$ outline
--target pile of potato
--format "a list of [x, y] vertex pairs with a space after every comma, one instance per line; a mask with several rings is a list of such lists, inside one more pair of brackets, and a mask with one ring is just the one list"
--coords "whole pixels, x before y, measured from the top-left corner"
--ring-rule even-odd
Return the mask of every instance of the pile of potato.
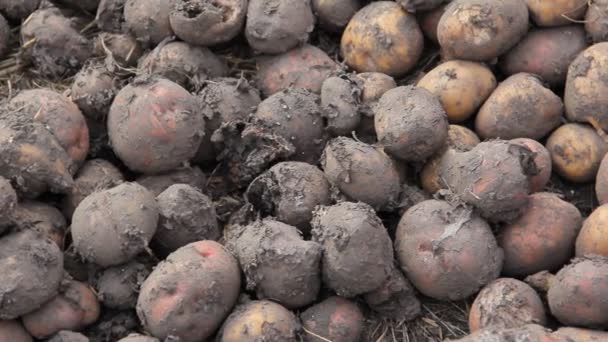
[[[608, 243], [608, 1], [568, 0], [85, 0], [0, 0], [0, 58], [19, 40], [19, 64], [55, 82], [71, 82], [65, 93], [50, 88], [12, 89], [0, 106], [0, 341], [234, 342], [239, 341], [367, 341], [366, 318], [406, 321], [417, 319], [427, 298], [443, 301], [470, 301], [469, 334], [458, 341], [608, 341]], [[594, 182], [597, 200], [591, 214], [564, 199], [555, 183], [580, 187]], [[94, 19], [98, 29], [93, 38], [82, 29]], [[239, 67], [253, 60], [256, 68]]]

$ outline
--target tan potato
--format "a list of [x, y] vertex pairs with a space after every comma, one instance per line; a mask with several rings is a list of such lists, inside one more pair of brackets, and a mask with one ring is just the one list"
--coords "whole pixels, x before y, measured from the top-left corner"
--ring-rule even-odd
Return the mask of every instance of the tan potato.
[[602, 205], [595, 209], [591, 214], [584, 222], [576, 240], [576, 256], [581, 257], [589, 255], [600, 255], [608, 257], [608, 239], [605, 238], [608, 234], [608, 205]]
[[595, 192], [600, 205], [608, 203], [608, 157], [605, 155], [601, 163], [596, 176]]
[[262, 300], [260, 301], [253, 301], [236, 308], [234, 312], [226, 319], [217, 339], [218, 342], [246, 342], [269, 341], [296, 341], [297, 334], [300, 329], [300, 325], [296, 316], [291, 312], [280, 305], [270, 301]]
[[539, 26], [556, 26], [565, 25], [584, 18], [587, 8], [588, 0], [525, 0], [529, 9], [532, 20]]
[[586, 13], [585, 18], [585, 30], [595, 43], [600, 42], [608, 40], [608, 16], [605, 14], [608, 13], [608, 0], [595, 0], [589, 3], [589, 7]]
[[569, 341], [584, 342], [597, 342], [608, 341], [608, 332], [595, 330], [578, 328], [568, 327], [561, 327], [551, 335], [560, 338], [564, 338]]
[[535, 140], [526, 138], [519, 138], [509, 141], [512, 143], [527, 147], [533, 154], [533, 159], [536, 165], [537, 173], [529, 176], [530, 190], [531, 193], [539, 192], [546, 186], [550, 179], [552, 172], [552, 162], [550, 153], [542, 144]]

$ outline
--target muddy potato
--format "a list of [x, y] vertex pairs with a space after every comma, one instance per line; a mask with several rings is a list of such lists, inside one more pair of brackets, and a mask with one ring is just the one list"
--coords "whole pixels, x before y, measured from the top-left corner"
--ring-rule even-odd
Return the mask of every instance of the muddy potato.
[[519, 73], [508, 78], [499, 84], [479, 110], [475, 122], [475, 130], [482, 139], [498, 138], [503, 139], [528, 138], [537, 140], [542, 138], [552, 131], [561, 124], [564, 107], [560, 98], [542, 84], [541, 80], [536, 75], [524, 73]]
[[409, 321], [418, 317], [421, 312], [421, 304], [417, 297], [413, 286], [398, 267], [393, 266], [389, 276], [382, 286], [370, 292], [364, 294], [363, 298], [368, 306], [377, 314], [381, 317], [401, 321]]
[[362, 5], [360, 0], [312, 0], [312, 8], [318, 20], [320, 27], [328, 31], [337, 33], [341, 32]]
[[378, 1], [370, 4], [358, 11], [350, 21], [343, 33], [341, 41], [341, 53], [346, 63], [357, 72], [381, 72], [391, 76], [402, 76], [412, 69], [418, 61], [422, 53], [424, 42], [424, 38], [415, 17], [404, 10], [396, 3], [391, 1]]
[[483, 286], [494, 280], [499, 276], [503, 263], [503, 250], [499, 248], [488, 224], [468, 208], [457, 207], [445, 201], [429, 200], [420, 203], [408, 210], [401, 219], [397, 228], [395, 242], [395, 253], [405, 274], [418, 290], [427, 296], [442, 300], [458, 300], [466, 298], [476, 292]]
[[97, 295], [104, 307], [115, 309], [132, 309], [136, 307], [139, 290], [141, 285], [151, 272], [150, 267], [142, 263], [136, 261], [132, 261], [126, 264], [108, 268], [102, 271], [96, 279], [95, 284]]
[[207, 179], [204, 173], [197, 167], [190, 167], [180, 168], [166, 173], [153, 175], [146, 175], [139, 178], [135, 181], [147, 189], [156, 197], [171, 186], [175, 184], [187, 184], [200, 191], [203, 192], [206, 187]]
[[525, 0], [529, 9], [530, 15], [536, 25], [541, 26], [557, 26], [569, 24], [577, 20], [581, 20], [585, 15], [587, 8], [588, 0]]
[[4, 342], [33, 342], [31, 335], [25, 330], [21, 323], [17, 320], [0, 320], [0, 339]]
[[608, 157], [605, 155], [603, 158], [597, 173], [596, 178], [595, 190], [597, 199], [598, 199], [600, 205], [608, 203]]
[[559, 338], [563, 338], [569, 341], [586, 342], [599, 342], [603, 341], [608, 340], [608, 332], [595, 330], [578, 328], [570, 327], [561, 327], [555, 331], [552, 335]]
[[0, 295], [4, 298], [0, 305], [0, 319], [13, 319], [36, 310], [57, 295], [60, 283], [63, 278], [63, 255], [58, 246], [49, 239], [41, 232], [35, 229], [17, 231], [3, 236], [0, 240], [0, 272], [3, 276], [0, 285]]
[[361, 91], [360, 98], [361, 122], [356, 132], [357, 136], [365, 142], [372, 144], [376, 142], [377, 140], [374, 124], [374, 113], [372, 109], [377, 103], [379, 100], [387, 91], [397, 87], [397, 85], [394, 78], [385, 74], [376, 72], [369, 72], [367, 73], [359, 73], [353, 76]]
[[138, 334], [133, 333], [135, 334], [129, 334], [128, 336], [121, 339], [117, 342], [160, 342], [160, 340], [156, 338], [150, 336]]
[[205, 340], [213, 334], [228, 315], [236, 303], [241, 283], [239, 266], [235, 258], [221, 245], [212, 241], [199, 241], [182, 247], [171, 254], [163, 261], [159, 263], [141, 287], [137, 305], [137, 313], [145, 330], [161, 340], [171, 336], [185, 342], [195, 342]]
[[561, 126], [550, 135], [546, 143], [546, 148], [550, 152], [554, 170], [558, 174], [571, 182], [582, 183], [594, 180], [598, 171], [601, 162], [608, 149], [608, 145], [596, 132], [593, 128], [586, 125], [570, 123]]
[[86, 260], [102, 267], [114, 266], [128, 261], [145, 250], [157, 228], [158, 218], [158, 207], [153, 196], [147, 189], [136, 183], [124, 183], [113, 188], [93, 193], [84, 199], [77, 207], [72, 218], [71, 232], [74, 245], [79, 254]]
[[[316, 335], [321, 336], [333, 342], [342, 342], [359, 341], [362, 335], [364, 326], [364, 317], [362, 312], [356, 303], [336, 296], [334, 296], [312, 306], [300, 314], [303, 328], [311, 332]], [[320, 340], [311, 334], [303, 333], [304, 342], [316, 342]]]
[[122, 33], [124, 26], [124, 7], [126, 0], [100, 0], [97, 8], [96, 17], [97, 27], [102, 31], [114, 33]]
[[577, 55], [587, 47], [586, 35], [584, 29], [578, 25], [570, 25], [558, 27], [538, 29], [530, 32], [512, 49], [500, 58], [499, 66], [506, 75], [512, 75], [522, 72], [534, 74], [540, 76], [542, 80], [554, 87], [561, 87], [565, 81], [570, 63], [575, 59]]
[[426, 37], [436, 44], [438, 44], [437, 30], [439, 22], [447, 7], [450, 3], [440, 5], [434, 9], [420, 13], [418, 20], [422, 31]]
[[549, 182], [552, 172], [552, 162], [550, 153], [542, 144], [535, 140], [526, 138], [519, 138], [509, 141], [512, 143], [527, 147], [533, 154], [533, 159], [536, 165], [537, 173], [529, 176], [530, 192], [532, 193], [541, 191]]
[[608, 40], [608, 18], [605, 14], [608, 10], [608, 1], [604, 0], [595, 0], [589, 3], [589, 7], [586, 13], [584, 22], [585, 24], [585, 29], [588, 35], [592, 38], [593, 42], [600, 42]]
[[26, 18], [37, 9], [41, 1], [42, 0], [0, 0], [0, 13], [8, 19], [13, 21], [18, 22]]
[[132, 67], [136, 65], [143, 52], [142, 48], [135, 38], [128, 34], [116, 33], [107, 33], [101, 32], [94, 42], [94, 51], [97, 56], [106, 56], [111, 57], [111, 59], [123, 67]]
[[127, 29], [131, 33], [145, 46], [153, 46], [159, 43], [173, 34], [170, 23], [170, 14], [177, 0], [126, 0], [124, 7], [124, 11], [125, 25]]
[[333, 290], [340, 296], [348, 298], [372, 291], [382, 286], [390, 274], [393, 263], [393, 251], [391, 247], [391, 241], [386, 229], [371, 206], [364, 203], [343, 202], [329, 207], [319, 207], [313, 215], [312, 226], [312, 239], [322, 244], [324, 248], [322, 264], [323, 281], [326, 286]]
[[608, 291], [608, 258], [596, 256], [591, 258], [578, 258], [573, 260], [571, 264], [560, 270], [552, 281], [547, 294], [548, 301], [551, 314], [563, 324], [569, 326], [596, 328], [605, 328], [608, 324], [608, 318], [605, 313], [608, 312], [608, 303], [605, 299]]
[[361, 91], [355, 80], [347, 77], [330, 77], [323, 82], [321, 93], [321, 107], [323, 116], [327, 119], [327, 129], [334, 135], [349, 135], [359, 126], [361, 119], [361, 115], [359, 111], [359, 98]]
[[89, 338], [82, 334], [77, 332], [62, 330], [57, 333], [47, 340], [45, 341], [50, 342], [90, 342]]
[[479, 108], [495, 89], [497, 85], [496, 78], [490, 69], [483, 64], [472, 62], [453, 60], [455, 61], [448, 61], [436, 67], [427, 73], [423, 78], [419, 80], [417, 86], [426, 89], [438, 97], [451, 123], [455, 123], [464, 121], [476, 113]]
[[608, 242], [605, 237], [608, 232], [608, 227], [605, 220], [608, 218], [608, 205], [601, 205], [594, 210], [589, 217], [586, 218], [576, 239], [576, 256], [581, 257], [589, 255], [599, 255], [608, 257]]
[[291, 312], [282, 306], [273, 302], [264, 300], [250, 302], [237, 307], [225, 321], [217, 337], [217, 342], [243, 342], [268, 341], [295, 341], [301, 327], [298, 318]]
[[292, 87], [299, 88], [303, 88], [315, 93], [320, 93], [323, 83], [332, 73], [338, 69], [338, 65], [323, 51], [313, 45], [305, 44], [278, 56], [265, 56], [258, 59], [257, 66], [257, 78], [260, 89], [265, 96], [270, 96], [282, 90]]
[[13, 222], [13, 216], [16, 210], [18, 198], [15, 190], [10, 183], [8, 179], [0, 176], [0, 233], [3, 233]]
[[524, 0], [454, 0], [447, 7], [439, 22], [437, 29], [438, 40], [444, 55], [450, 59], [459, 59], [475, 61], [489, 61], [502, 54], [518, 43], [528, 30], [528, 10]]
[[48, 238], [52, 241], [62, 250], [64, 249], [64, 241], [67, 230], [67, 223], [65, 218], [59, 210], [49, 204], [42, 202], [27, 200], [18, 204], [15, 208], [13, 215], [13, 224], [19, 229], [36, 229], [43, 233]]
[[119, 79], [108, 70], [103, 63], [92, 62], [85, 65], [75, 76], [70, 91], [70, 96], [72, 100], [80, 109], [87, 118], [101, 121], [106, 117], [113, 100], [121, 87]]
[[454, 342], [491, 342], [514, 341], [537, 342], [569, 342], [571, 341], [557, 340], [552, 336], [551, 331], [538, 324], [529, 324], [524, 326], [508, 329], [500, 327], [490, 327], [479, 330], [469, 335], [457, 340], [451, 340]]

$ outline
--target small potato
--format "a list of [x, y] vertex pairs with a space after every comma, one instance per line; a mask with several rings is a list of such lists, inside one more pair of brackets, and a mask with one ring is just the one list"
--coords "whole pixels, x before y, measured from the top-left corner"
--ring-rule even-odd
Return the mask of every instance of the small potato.
[[498, 247], [490, 226], [468, 208], [457, 207], [445, 201], [427, 200], [416, 205], [408, 210], [400, 220], [395, 236], [395, 253], [405, 274], [418, 290], [427, 296], [441, 300], [459, 300], [464, 299], [478, 291], [481, 287], [499, 277], [503, 262], [503, 250]]
[[217, 342], [245, 342], [268, 341], [296, 341], [297, 336], [300, 329], [300, 323], [297, 317], [291, 312], [280, 305], [270, 301], [265, 300], [253, 301], [236, 308], [225, 321], [218, 335]]
[[2, 233], [13, 223], [13, 219], [16, 209], [18, 200], [16, 191], [11, 185], [9, 180], [5, 178], [0, 176], [0, 233]]
[[95, 286], [99, 300], [101, 301], [104, 307], [123, 310], [128, 309], [133, 309], [136, 307], [139, 290], [141, 285], [151, 272], [150, 268], [146, 265], [135, 261], [132, 261], [126, 264], [108, 268], [102, 271], [96, 280]]
[[171, 186], [177, 184], [187, 184], [202, 192], [206, 189], [207, 179], [204, 173], [197, 167], [190, 167], [180, 168], [166, 173], [153, 175], [146, 175], [137, 179], [136, 182], [148, 189], [155, 197], [159, 195]]
[[95, 54], [99, 56], [107, 56], [120, 65], [124, 67], [134, 67], [143, 53], [142, 47], [137, 40], [128, 34], [112, 33], [101, 33], [96, 39], [94, 45]]
[[327, 129], [334, 135], [342, 135], [346, 136], [350, 134], [359, 126], [361, 119], [361, 115], [359, 111], [359, 96], [361, 91], [355, 81], [345, 77], [330, 77], [324, 81], [321, 91], [321, 107], [323, 115], [327, 120]]
[[90, 342], [89, 338], [84, 335], [83, 334], [71, 331], [63, 330], [64, 331], [60, 331], [47, 340], [45, 341], [50, 342]]
[[156, 230], [158, 221], [158, 208], [153, 196], [148, 190], [136, 183], [124, 183], [113, 188], [93, 193], [84, 199], [77, 207], [72, 218], [71, 232], [75, 248], [82, 257], [88, 261], [103, 267], [114, 266], [128, 261], [145, 250]]
[[424, 42], [424, 38], [415, 17], [404, 10], [396, 3], [392, 1], [380, 1], [371, 3], [357, 12], [345, 29], [341, 41], [341, 53], [346, 63], [357, 72], [381, 72], [394, 77], [404, 75], [416, 65], [422, 53]]
[[600, 164], [596, 177], [596, 181], [595, 188], [596, 196], [600, 205], [607, 204], [608, 202], [608, 154], [603, 157], [603, 158]]
[[608, 340], [608, 332], [595, 330], [578, 328], [568, 327], [561, 327], [555, 331], [552, 335], [556, 337], [563, 338], [569, 341], [586, 342], [599, 342]]
[[80, 109], [87, 118], [102, 121], [107, 115], [113, 100], [120, 88], [120, 84], [119, 79], [108, 70], [103, 63], [92, 62], [85, 65], [75, 76], [70, 91], [70, 96], [72, 100]]
[[171, 12], [169, 17], [172, 30], [179, 38], [188, 43], [196, 45], [209, 46], [227, 42], [234, 38], [240, 33], [244, 26], [247, 13], [248, 0], [226, 0], [222, 1], [208, 0], [175, 0], [175, 6]]
[[381, 317], [401, 321], [409, 321], [414, 319], [420, 315], [421, 311], [421, 304], [416, 295], [414, 288], [410, 282], [397, 267], [392, 267], [392, 270], [388, 278], [382, 286], [370, 292], [364, 294], [363, 298], [368, 306], [377, 314]]
[[257, 76], [259, 87], [264, 96], [268, 97], [280, 91], [290, 88], [303, 88], [318, 94], [321, 92], [322, 84], [332, 73], [338, 69], [338, 65], [323, 51], [312, 45], [305, 44], [300, 47], [295, 48], [281, 55], [269, 57], [267, 56], [260, 58], [257, 63]]
[[8, 19], [16, 22], [20, 22], [21, 20], [26, 18], [37, 9], [41, 1], [42, 0], [0, 0], [0, 12]]
[[137, 334], [129, 334], [128, 336], [119, 340], [118, 342], [162, 342], [158, 339], [150, 336]]
[[[301, 321], [304, 329], [333, 342], [344, 342], [359, 341], [362, 335], [364, 326], [364, 317], [362, 312], [356, 303], [336, 296], [327, 299], [309, 308], [300, 314]], [[309, 333], [304, 333], [303, 338], [304, 342], [316, 342], [320, 340], [317, 337]]]
[[4, 17], [0, 14], [0, 57], [4, 57], [5, 53], [7, 52], [9, 47], [10, 33], [10, 28], [8, 23]]
[[125, 0], [124, 9], [125, 27], [145, 46], [153, 46], [159, 43], [173, 34], [170, 23], [170, 14], [177, 0]]
[[489, 61], [506, 52], [519, 42], [528, 30], [528, 9], [524, 0], [454, 0], [447, 7], [439, 22], [437, 29], [438, 40], [444, 55], [450, 59], [460, 59], [474, 61]]
[[576, 256], [581, 257], [591, 255], [599, 255], [608, 257], [608, 242], [605, 237], [608, 232], [608, 227], [605, 220], [608, 219], [608, 205], [601, 205], [594, 210], [589, 217], [586, 218], [576, 240]]
[[374, 125], [374, 113], [372, 109], [387, 91], [397, 87], [395, 80], [392, 77], [382, 73], [374, 72], [367, 73], [360, 73], [355, 75], [354, 78], [358, 85], [361, 91], [360, 98], [360, 106], [359, 108], [362, 113], [360, 126], [357, 128], [356, 135], [363, 141], [372, 144], [377, 142], [376, 132]]
[[523, 212], [522, 216], [515, 221], [502, 227], [498, 236], [498, 243], [503, 248], [505, 255], [503, 274], [507, 276], [520, 277], [530, 275], [544, 270], [555, 271], [567, 263], [572, 256], [576, 237], [582, 225], [582, 216], [575, 206], [559, 198], [557, 194], [545, 193], [537, 193], [530, 196], [528, 205]]
[[327, 31], [339, 33], [344, 29], [350, 20], [361, 7], [361, 0], [312, 0], [312, 7], [321, 27]]
[[236, 303], [241, 283], [239, 266], [235, 258], [221, 245], [212, 241], [199, 241], [182, 247], [171, 254], [165, 260], [159, 263], [141, 287], [137, 305], [137, 313], [144, 328], [155, 337], [163, 340], [170, 336], [184, 342], [193, 342], [204, 341], [212, 335], [228, 315]]
[[441, 148], [446, 141], [448, 133], [448, 118], [437, 97], [427, 90], [419, 87], [408, 86], [395, 88], [386, 92], [374, 108], [375, 129], [380, 143], [388, 153], [397, 158], [406, 161], [421, 161], [431, 156]]
[[501, 57], [499, 64], [502, 71], [507, 75], [512, 75], [523, 72], [539, 75], [543, 81], [554, 87], [561, 87], [566, 80], [569, 65], [575, 59], [577, 55], [587, 47], [586, 35], [584, 29], [579, 25], [570, 25], [553, 28], [547, 28], [535, 30], [530, 32], [512, 49], [507, 53]]
[[471, 332], [477, 331], [481, 329], [491, 327], [508, 329], [521, 327], [527, 324], [533, 324], [545, 325], [547, 321], [543, 302], [535, 290], [524, 282], [511, 278], [500, 278], [487, 285], [481, 291], [477, 296], [471, 307], [468, 324]]
[[565, 267], [557, 273], [555, 278], [551, 283], [547, 296], [550, 310], [553, 316], [566, 326], [572, 326], [604, 329], [608, 326], [608, 318], [606, 314], [608, 310], [608, 303], [605, 299], [608, 291], [608, 258], [596, 256], [592, 258], [578, 258], [573, 260], [571, 264]]
[[592, 39], [596, 43], [606, 41], [608, 40], [608, 16], [604, 15], [608, 12], [608, 1], [604, 0], [595, 0], [588, 3], [589, 7], [586, 13], [584, 22], [585, 24], [585, 29], [587, 33]]
[[247, 12], [247, 20], [245, 28], [245, 36], [250, 46], [255, 50], [262, 53], [271, 54], [278, 54], [283, 53], [295, 47], [299, 44], [306, 42], [314, 28], [315, 19], [313, 14], [310, 0], [283, 0], [279, 1], [259, 0], [249, 0]]
[[476, 113], [479, 108], [495, 89], [497, 85], [496, 78], [490, 69], [486, 66], [480, 63], [453, 60], [455, 61], [448, 61], [436, 67], [419, 80], [417, 86], [426, 89], [438, 97], [451, 123], [463, 122]]
[[86, 283], [69, 280], [66, 284], [62, 285], [58, 296], [45, 304], [39, 309], [23, 316], [22, 319], [24, 326], [31, 335], [39, 339], [48, 337], [62, 330], [79, 330], [93, 323], [98, 319], [100, 312], [100, 307], [95, 294]]
[[133, 82], [121, 90], [116, 97], [110, 109], [107, 122], [110, 142], [113, 150], [122, 161], [133, 171], [152, 174], [165, 172], [176, 168], [194, 156], [203, 138], [205, 125], [203, 117], [195, 97], [183, 88], [169, 80], [152, 78]]
[[17, 320], [0, 320], [0, 339], [4, 342], [33, 342], [31, 335], [25, 330], [21, 323]]
[[552, 172], [552, 163], [551, 156], [548, 150], [540, 143], [538, 141], [526, 138], [518, 138], [510, 141], [511, 143], [526, 147], [533, 153], [533, 159], [537, 169], [537, 174], [529, 176], [530, 192], [533, 193], [541, 191], [549, 182]]
[[96, 16], [96, 20], [98, 28], [103, 31], [118, 34], [123, 32], [124, 24], [124, 6], [127, 0], [100, 0], [97, 9]]
[[529, 324], [524, 326], [508, 329], [493, 326], [479, 330], [463, 338], [456, 340], [452, 340], [452, 342], [498, 342], [509, 341], [542, 342], [571, 342], [566, 340], [555, 339], [549, 330], [540, 325], [534, 324]]
[[449, 2], [436, 7], [435, 9], [423, 12], [418, 16], [418, 20], [422, 31], [427, 38], [436, 44], [439, 43], [437, 34], [437, 30], [439, 22], [442, 16], [445, 12]]
[[601, 162], [608, 149], [608, 144], [598, 135], [594, 129], [586, 125], [572, 123], [563, 125], [553, 132], [549, 137], [546, 143], [546, 148], [550, 152], [554, 170], [561, 176], [570, 181], [578, 183], [584, 183], [594, 180], [599, 168]]
[[324, 249], [322, 265], [323, 279], [325, 285], [334, 291], [340, 296], [348, 298], [372, 291], [382, 286], [390, 274], [393, 263], [393, 251], [391, 247], [391, 240], [384, 226], [371, 206], [364, 203], [343, 202], [329, 207], [319, 207], [313, 215], [312, 226], [312, 239], [322, 244]]
[[574, 21], [583, 19], [583, 18], [587, 9], [588, 0], [525, 0], [529, 9], [532, 20], [539, 26], [558, 26], [570, 24]]
[[52, 206], [43, 202], [31, 201], [23, 201], [17, 205], [13, 214], [13, 224], [19, 229], [36, 229], [43, 233], [48, 238], [52, 241], [62, 250], [64, 249], [64, 242], [67, 230], [67, 223], [65, 218], [59, 210]]

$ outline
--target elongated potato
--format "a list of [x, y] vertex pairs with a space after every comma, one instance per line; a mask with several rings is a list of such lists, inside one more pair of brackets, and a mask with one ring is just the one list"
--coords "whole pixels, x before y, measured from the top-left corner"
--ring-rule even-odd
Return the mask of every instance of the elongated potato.
[[602, 205], [595, 209], [590, 216], [586, 218], [576, 240], [576, 256], [581, 257], [589, 255], [599, 255], [608, 257], [608, 242], [605, 237], [608, 232], [607, 220], [608, 218], [608, 205]]
[[569, 24], [576, 20], [583, 19], [589, 2], [586, 0], [525, 0], [527, 4], [533, 21], [539, 26], [557, 26]]

